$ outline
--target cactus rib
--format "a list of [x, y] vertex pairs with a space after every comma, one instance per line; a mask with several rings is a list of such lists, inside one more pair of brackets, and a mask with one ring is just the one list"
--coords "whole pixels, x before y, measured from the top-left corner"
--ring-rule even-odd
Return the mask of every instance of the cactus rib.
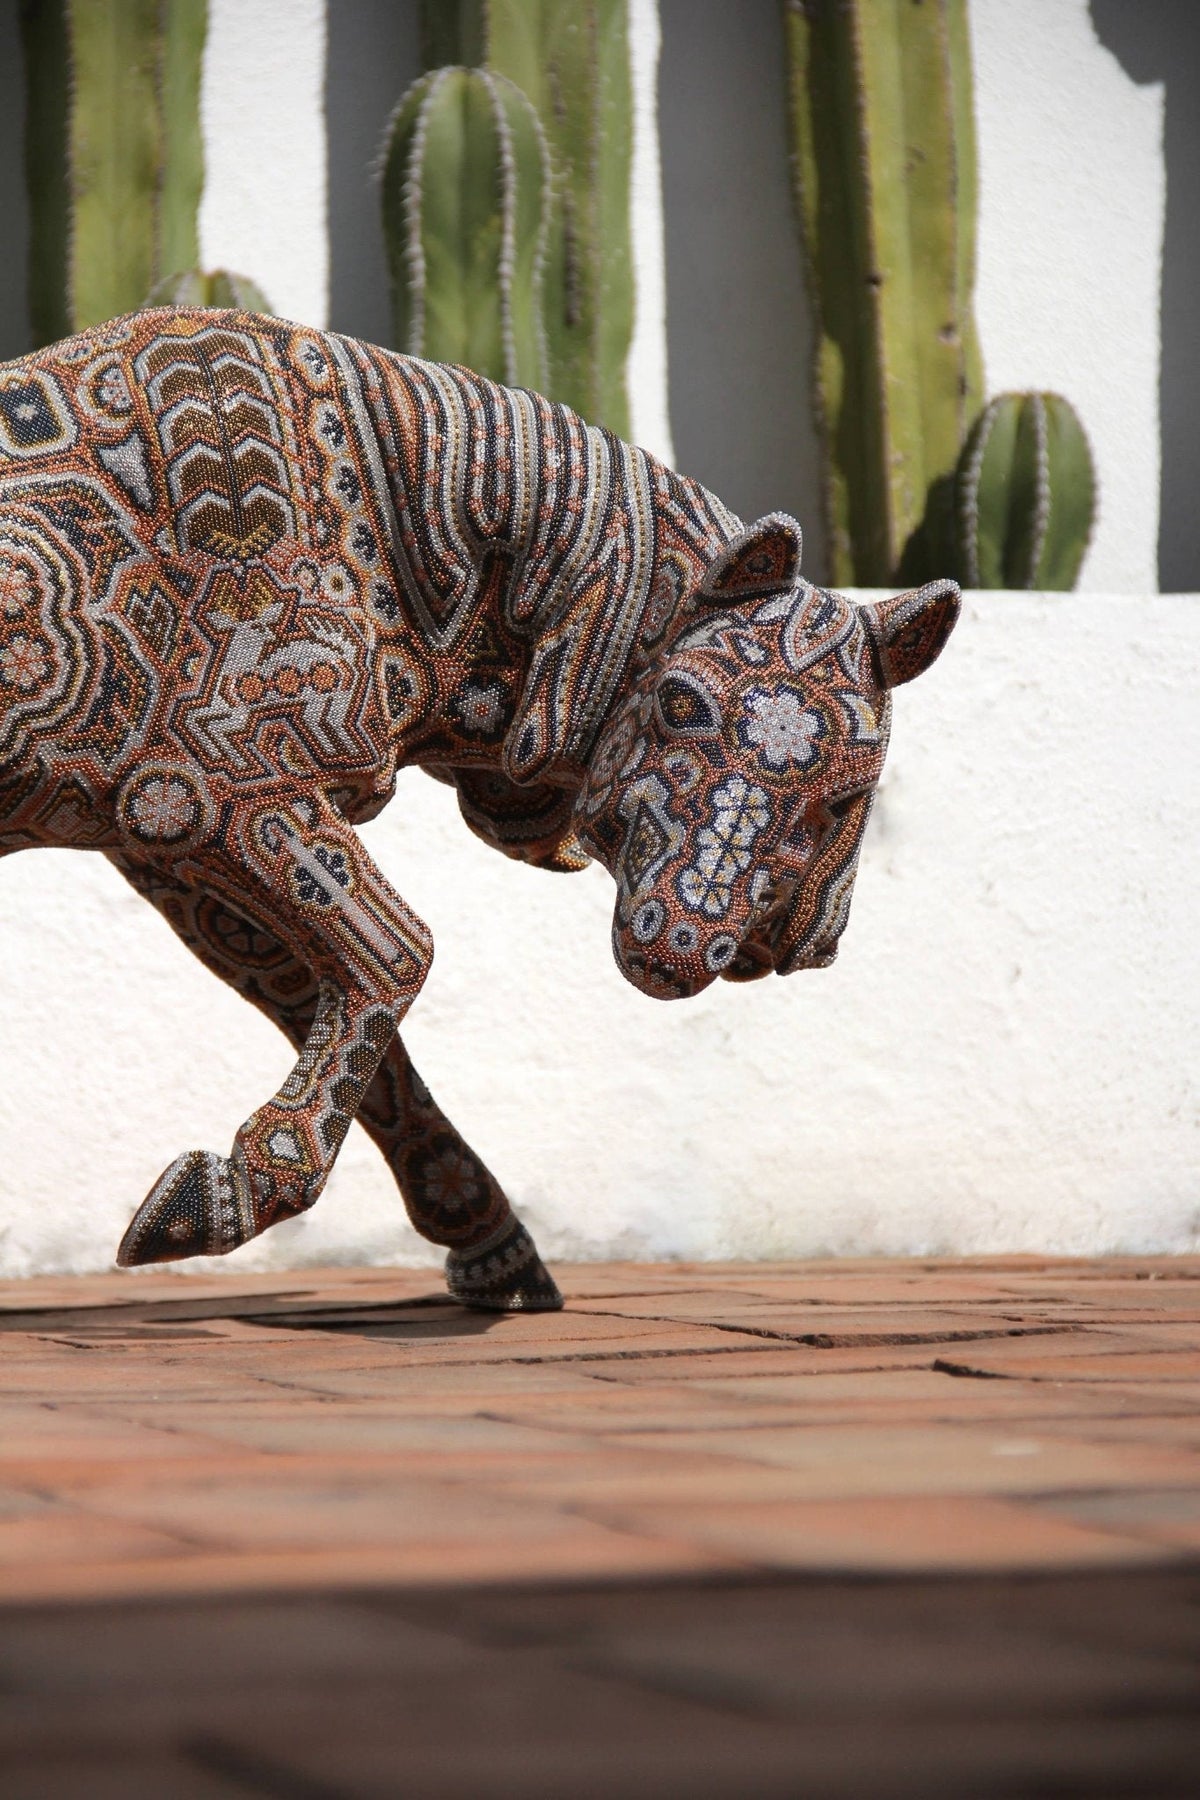
[[954, 516], [958, 568], [965, 585], [986, 588], [1065, 590], [1074, 587], [1087, 548], [1095, 510], [1095, 474], [1087, 438], [1074, 410], [1062, 396], [1049, 393], [999, 395], [988, 404], [969, 437], [957, 471]]
[[[540, 303], [544, 321], [547, 392], [622, 435], [629, 435], [629, 413], [625, 366], [632, 337], [634, 304], [630, 215], [632, 88], [625, 0], [423, 0], [423, 43], [427, 60], [460, 64], [476, 62], [515, 84], [531, 103], [544, 131], [554, 174]], [[524, 291], [513, 282], [514, 300]]]
[[203, 177], [199, 108], [200, 69], [206, 26], [206, 0], [125, 0], [109, 6], [89, 0], [21, 0], [21, 24], [27, 83], [26, 171], [31, 217], [30, 302], [35, 341], [40, 344], [137, 306], [166, 269], [197, 261], [197, 212]]
[[387, 126], [381, 168], [381, 193], [392, 288], [394, 338], [399, 348], [435, 359], [462, 363], [508, 384], [545, 385], [545, 350], [540, 305], [549, 196], [549, 159], [540, 123], [526, 99], [512, 83], [488, 71], [449, 67], [420, 78], [403, 97]]
[[264, 292], [250, 279], [235, 272], [222, 269], [209, 272], [196, 269], [176, 271], [156, 284], [144, 301], [145, 306], [213, 307], [268, 314], [273, 310]]
[[794, 183], [817, 327], [815, 382], [818, 420], [826, 444], [826, 510], [835, 581], [887, 582], [922, 519], [930, 487], [951, 473], [982, 396], [982, 372], [971, 307], [974, 254], [974, 153], [965, 0], [785, 0]]

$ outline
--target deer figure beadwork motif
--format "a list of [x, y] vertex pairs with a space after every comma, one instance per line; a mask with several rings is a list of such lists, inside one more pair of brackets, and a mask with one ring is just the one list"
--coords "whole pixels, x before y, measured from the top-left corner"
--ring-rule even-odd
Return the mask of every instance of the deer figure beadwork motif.
[[409, 1061], [397, 1029], [431, 965], [431, 935], [373, 863], [355, 830], [390, 798], [398, 767], [415, 764], [455, 786], [467, 825], [505, 855], [564, 872], [597, 860], [616, 878], [613, 948], [623, 974], [650, 995], [682, 998], [711, 983], [825, 965], [836, 953], [889, 730], [889, 691], [933, 662], [958, 616], [953, 582], [862, 607], [802, 579], [800, 527], [783, 513], [746, 527], [705, 489], [539, 395], [302, 327], [241, 313], [163, 309], [129, 315], [0, 368], [0, 851], [60, 844], [102, 851], [204, 963], [279, 1024], [299, 1053], [288, 1079], [239, 1129], [228, 1157], [195, 1150], [170, 1165], [135, 1214], [117, 1254], [125, 1266], [228, 1251], [314, 1203], [356, 1115], [385, 1154], [417, 1231], [447, 1249], [447, 1285], [466, 1304], [497, 1309], [558, 1307], [560, 1294], [497, 1182], [440, 1111]]

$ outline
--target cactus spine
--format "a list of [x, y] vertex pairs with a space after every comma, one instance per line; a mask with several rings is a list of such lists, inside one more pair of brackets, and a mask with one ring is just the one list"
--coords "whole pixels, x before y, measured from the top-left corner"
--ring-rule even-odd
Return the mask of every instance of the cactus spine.
[[970, 587], [1053, 590], [1073, 589], [1089, 539], [1095, 511], [1095, 481], [1090, 447], [1076, 412], [1062, 396], [1049, 393], [1009, 393], [991, 400], [973, 430], [962, 455], [955, 485], [954, 517], [960, 579]]
[[818, 414], [825, 445], [827, 527], [835, 582], [888, 583], [924, 514], [929, 490], [952, 473], [969, 426], [982, 405], [982, 370], [971, 305], [975, 254], [975, 157], [966, 0], [784, 0], [795, 188], [814, 306], [817, 339], [815, 378]]
[[632, 136], [632, 87], [627, 30], [627, 0], [423, 0], [423, 49], [427, 67], [447, 63], [481, 64], [512, 81], [532, 103], [548, 140], [554, 180], [541, 305], [547, 351], [546, 392], [623, 436], [630, 428], [625, 369], [633, 328], [634, 299], [630, 215]]
[[136, 307], [163, 273], [198, 262], [197, 213], [204, 176], [198, 105], [207, 0], [21, 0], [21, 23], [27, 82], [26, 170], [30, 201], [30, 311], [37, 345]]
[[188, 269], [173, 273], [157, 283], [143, 302], [146, 306], [213, 307], [268, 314], [273, 310], [263, 291], [247, 277], [224, 269], [206, 272], [198, 269]]
[[488, 71], [447, 66], [420, 78], [402, 99], [387, 128], [382, 169], [382, 202], [392, 295], [394, 341], [403, 349], [438, 360], [461, 363], [502, 382], [543, 387], [548, 373], [541, 310], [544, 251], [550, 199], [548, 154], [540, 124], [528, 100], [512, 83]]

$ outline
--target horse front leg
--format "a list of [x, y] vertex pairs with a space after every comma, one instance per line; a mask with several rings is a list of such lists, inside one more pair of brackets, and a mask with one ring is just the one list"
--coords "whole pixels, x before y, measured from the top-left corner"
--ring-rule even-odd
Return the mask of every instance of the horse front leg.
[[[447, 1249], [446, 1278], [452, 1296], [480, 1310], [558, 1310], [562, 1296], [499, 1183], [438, 1107], [395, 1032], [360, 1106], [359, 1120], [384, 1155], [400, 1189], [410, 1221], [421, 1236]], [[149, 901], [199, 960], [272, 1019], [298, 1049], [305, 1047], [316, 1018], [321, 988], [311, 972], [262, 919], [203, 892], [149, 862], [114, 851], [109, 859], [141, 896]]]
[[350, 826], [323, 800], [302, 800], [235, 816], [219, 846], [206, 846], [179, 871], [186, 883], [233, 907], [270, 918], [277, 933], [318, 979], [317, 1005], [296, 1065], [278, 1092], [240, 1127], [228, 1158], [197, 1150], [181, 1156], [165, 1171], [133, 1218], [116, 1258], [124, 1266], [226, 1252], [313, 1205], [328, 1177], [338, 1150], [401, 1019], [425, 978], [433, 953], [429, 932], [382, 877]]

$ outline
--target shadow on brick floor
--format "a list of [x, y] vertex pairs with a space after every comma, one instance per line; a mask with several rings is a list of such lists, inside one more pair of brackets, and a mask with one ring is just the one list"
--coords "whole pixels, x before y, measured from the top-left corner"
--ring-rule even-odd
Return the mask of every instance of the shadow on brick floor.
[[362, 1270], [46, 1279], [0, 1286], [0, 1762], [4, 1800], [437, 1797], [742, 1796], [1004, 1797], [1191, 1796], [1200, 1742], [1200, 1259], [1068, 1260], [1012, 1257], [961, 1261], [579, 1267], [562, 1273], [565, 1313], [495, 1318], [463, 1313], [416, 1271]]

